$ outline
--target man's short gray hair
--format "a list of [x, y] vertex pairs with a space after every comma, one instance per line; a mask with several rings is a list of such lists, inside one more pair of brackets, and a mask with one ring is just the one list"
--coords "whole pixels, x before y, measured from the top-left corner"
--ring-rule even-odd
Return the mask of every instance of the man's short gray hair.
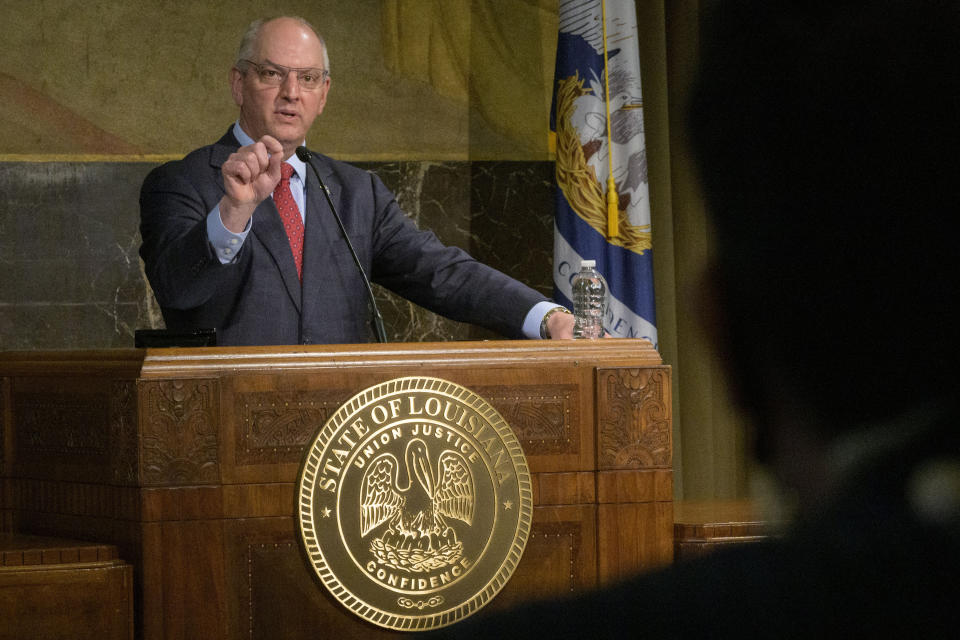
[[278, 16], [278, 18], [260, 19], [254, 21], [248, 26], [241, 39], [235, 63], [235, 67], [242, 69], [245, 60], [251, 60], [254, 55], [255, 46], [262, 27], [266, 23], [279, 18], [286, 18], [294, 20], [311, 30], [318, 39], [322, 47], [324, 69], [326, 70], [329, 78], [330, 68], [329, 57], [324, 39], [313, 25], [303, 18], [296, 16]]

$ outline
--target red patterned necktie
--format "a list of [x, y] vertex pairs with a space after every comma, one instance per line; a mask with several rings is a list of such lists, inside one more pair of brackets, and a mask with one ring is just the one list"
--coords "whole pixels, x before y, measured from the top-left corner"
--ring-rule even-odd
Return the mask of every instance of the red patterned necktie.
[[294, 172], [294, 168], [289, 163], [281, 163], [281, 179], [274, 191], [273, 198], [287, 234], [299, 277], [302, 281], [302, 272], [304, 229], [303, 221], [298, 207], [293, 197], [290, 185], [290, 179]]

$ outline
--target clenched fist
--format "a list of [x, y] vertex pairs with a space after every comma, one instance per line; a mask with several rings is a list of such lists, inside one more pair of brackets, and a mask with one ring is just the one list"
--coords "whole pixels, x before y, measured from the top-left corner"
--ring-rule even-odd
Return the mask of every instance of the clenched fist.
[[242, 147], [228, 157], [221, 169], [226, 194], [220, 201], [220, 213], [224, 226], [237, 234], [244, 230], [255, 209], [261, 202], [272, 194], [280, 180], [283, 149], [279, 141], [269, 135], [265, 135], [253, 144]]

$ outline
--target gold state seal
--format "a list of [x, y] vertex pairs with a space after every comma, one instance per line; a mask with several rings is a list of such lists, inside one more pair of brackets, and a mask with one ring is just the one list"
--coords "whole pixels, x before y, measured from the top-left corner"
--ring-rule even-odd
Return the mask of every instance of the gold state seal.
[[519, 562], [528, 537], [532, 512], [530, 475], [518, 440], [501, 416], [486, 401], [462, 386], [436, 378], [406, 376], [365, 389], [345, 403], [317, 433], [307, 451], [298, 482], [299, 527], [305, 551], [320, 580], [345, 607], [374, 624], [397, 630], [424, 630], [448, 625], [475, 613], [500, 591]]

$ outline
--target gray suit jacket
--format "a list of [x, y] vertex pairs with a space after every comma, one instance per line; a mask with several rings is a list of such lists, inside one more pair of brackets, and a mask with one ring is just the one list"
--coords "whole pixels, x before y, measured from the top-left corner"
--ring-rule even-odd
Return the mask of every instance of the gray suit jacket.
[[[256, 208], [251, 232], [233, 263], [221, 264], [211, 248], [206, 233], [206, 217], [224, 194], [220, 165], [240, 146], [230, 130], [216, 144], [198, 149], [181, 160], [162, 165], [149, 173], [141, 190], [141, 255], [168, 329], [181, 330], [216, 328], [220, 345], [263, 345], [367, 342], [373, 339], [365, 287], [314, 175], [308, 169], [303, 282], [299, 281], [287, 237], [271, 197]], [[393, 195], [374, 174], [315, 153], [311, 162], [321, 175], [367, 274], [375, 282], [424, 307], [451, 318], [484, 326], [509, 337], [522, 337], [521, 325], [528, 310], [546, 297], [511, 278], [480, 263], [458, 248], [443, 246], [431, 231], [420, 231], [401, 211]]]

